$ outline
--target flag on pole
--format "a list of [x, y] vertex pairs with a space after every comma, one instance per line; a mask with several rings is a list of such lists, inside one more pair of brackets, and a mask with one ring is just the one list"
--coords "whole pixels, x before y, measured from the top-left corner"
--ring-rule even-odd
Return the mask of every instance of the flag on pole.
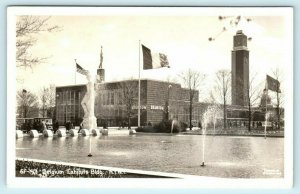
[[276, 92], [280, 92], [278, 93], [282, 92], [280, 90], [280, 82], [277, 80], [268, 75], [267, 76], [267, 80], [266, 84], [267, 82], [266, 86], [267, 84], [266, 88], [267, 90], [271, 90]]
[[87, 76], [88, 72], [88, 71], [83, 68], [75, 61], [76, 63], [76, 71], [81, 74]]
[[144, 70], [158, 68], [165, 67], [169, 67], [169, 63], [166, 55], [162, 53], [156, 53], [152, 54], [150, 49], [143, 45], [142, 44], [143, 60], [143, 68]]

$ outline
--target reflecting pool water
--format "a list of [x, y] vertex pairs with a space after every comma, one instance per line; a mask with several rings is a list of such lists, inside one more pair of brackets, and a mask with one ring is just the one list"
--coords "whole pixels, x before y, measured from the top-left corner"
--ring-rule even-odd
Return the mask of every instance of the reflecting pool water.
[[[81, 136], [75, 137], [55, 137], [46, 138], [41, 136], [37, 138], [24, 137], [16, 140], [16, 157], [37, 159], [97, 165], [113, 167], [176, 173], [204, 176], [218, 177], [239, 178], [275, 178], [284, 176], [284, 138], [273, 138], [253, 137], [207, 136], [205, 142], [205, 167], [201, 167], [202, 159], [202, 135], [163, 135], [139, 134], [132, 136], [127, 135], [117, 136], [97, 136], [85, 137]], [[87, 157], [89, 150], [89, 138], [91, 138], [92, 151], [93, 157]]]

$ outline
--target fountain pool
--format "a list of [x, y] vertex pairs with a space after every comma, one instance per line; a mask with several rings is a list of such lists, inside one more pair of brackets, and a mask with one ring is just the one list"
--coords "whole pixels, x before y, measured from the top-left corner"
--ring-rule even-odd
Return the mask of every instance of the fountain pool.
[[[16, 140], [16, 157], [58, 161], [86, 164], [100, 165], [104, 166], [144, 170], [165, 172], [214, 177], [239, 178], [276, 178], [284, 176], [284, 138], [244, 137], [218, 136], [207, 136], [205, 142], [205, 168], [201, 167], [202, 159], [202, 139], [201, 135], [137, 134], [138, 135], [104, 136], [94, 136], [88, 137], [78, 136], [73, 137], [69, 136], [65, 137], [45, 137], [41, 136], [37, 138], [24, 137]], [[91, 138], [92, 153], [94, 157], [87, 157], [89, 150], [89, 138]], [[269, 174], [263, 173], [267, 170], [276, 170], [277, 174]]]

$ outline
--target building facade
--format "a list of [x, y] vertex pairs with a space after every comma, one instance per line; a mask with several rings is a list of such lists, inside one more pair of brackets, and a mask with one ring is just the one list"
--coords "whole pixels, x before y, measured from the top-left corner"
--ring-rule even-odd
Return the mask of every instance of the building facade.
[[[102, 66], [103, 58], [101, 47], [99, 68], [97, 70], [97, 77], [95, 85], [96, 92], [95, 107], [95, 114], [98, 126], [127, 126], [130, 122], [130, 125], [137, 126], [138, 122], [138, 80], [127, 80], [116, 82], [105, 82], [105, 71]], [[231, 53], [232, 58], [231, 73], [231, 94], [232, 104], [227, 105], [226, 116], [226, 127], [241, 127], [249, 125], [249, 111], [251, 116], [251, 121], [250, 125], [255, 126], [261, 125], [265, 118], [266, 112], [264, 107], [251, 107], [251, 112], [248, 107], [249, 95], [249, 51], [247, 47], [247, 37], [240, 29], [233, 38], [233, 49]], [[141, 82], [141, 103], [140, 110], [141, 125], [155, 124], [165, 119], [176, 119], [189, 125], [190, 110], [189, 112], [190, 103], [189, 98], [190, 91], [186, 88], [182, 88], [180, 84], [155, 80], [143, 79]], [[82, 122], [84, 114], [83, 110], [81, 106], [81, 102], [86, 92], [86, 85], [73, 85], [69, 86], [56, 87], [56, 119], [60, 125], [64, 125], [68, 120], [77, 126]], [[214, 105], [206, 103], [199, 103], [199, 92], [195, 90], [192, 109], [192, 124], [197, 127], [202, 119], [204, 112], [207, 111], [209, 106], [217, 106], [219, 110], [213, 116], [217, 125], [223, 128], [223, 114], [222, 114], [223, 105], [219, 104]], [[268, 111], [272, 113], [274, 116], [274, 108], [268, 106]]]
[[[154, 80], [145, 79], [141, 81], [141, 125], [145, 125], [149, 123], [153, 124], [158, 123], [164, 119], [175, 119], [188, 123], [189, 119], [189, 90], [185, 88], [182, 88], [180, 84]], [[96, 83], [95, 115], [97, 119], [97, 125], [101, 126], [105, 124], [109, 126], [120, 126], [128, 124], [128, 115], [130, 110], [130, 119], [131, 125], [137, 125], [138, 115], [137, 116], [138, 108], [138, 80], [126, 80], [124, 81], [116, 82]], [[86, 92], [86, 85], [72, 85], [70, 86], [62, 86], [56, 88], [56, 118], [60, 125], [62, 125], [68, 121], [70, 121], [76, 125], [79, 125], [83, 118], [84, 113], [80, 103]], [[193, 102], [193, 116], [192, 120], [196, 123], [201, 119], [202, 111], [204, 110], [205, 104], [199, 102], [199, 94], [196, 90]]]

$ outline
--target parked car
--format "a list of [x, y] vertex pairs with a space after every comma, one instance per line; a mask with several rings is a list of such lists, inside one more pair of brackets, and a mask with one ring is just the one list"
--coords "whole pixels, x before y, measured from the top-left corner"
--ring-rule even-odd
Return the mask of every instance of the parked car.
[[27, 133], [32, 129], [34, 129], [38, 131], [38, 132], [42, 132], [43, 128], [43, 123], [44, 121], [48, 130], [53, 130], [52, 124], [52, 120], [51, 118], [37, 117], [35, 118], [17, 118], [17, 121], [16, 126], [17, 130], [21, 130], [25, 133]]

